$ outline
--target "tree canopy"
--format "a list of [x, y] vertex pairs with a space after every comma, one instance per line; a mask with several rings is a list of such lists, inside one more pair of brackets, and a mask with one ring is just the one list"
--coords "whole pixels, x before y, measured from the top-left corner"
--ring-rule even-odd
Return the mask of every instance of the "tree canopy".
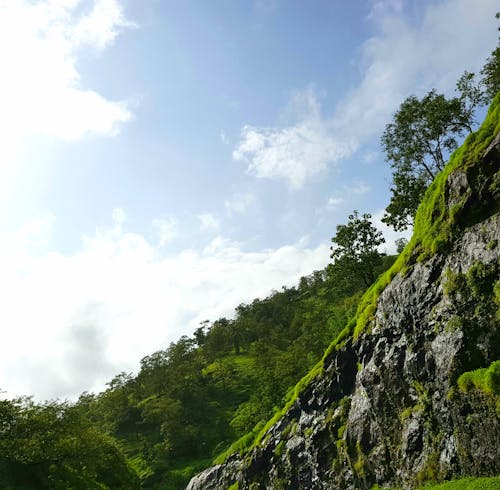
[[392, 122], [388, 123], [381, 138], [382, 147], [393, 171], [391, 193], [391, 200], [386, 209], [383, 221], [397, 230], [403, 230], [412, 224], [415, 213], [426, 189], [435, 177], [444, 167], [449, 154], [458, 147], [458, 139], [472, 131], [476, 123], [474, 117], [476, 109], [485, 103], [485, 96], [476, 81], [473, 73], [465, 72], [457, 82], [458, 97], [447, 98], [433, 89], [420, 99], [413, 95], [406, 98], [394, 115]]
[[344, 225], [338, 225], [336, 229], [337, 233], [332, 239], [331, 256], [335, 261], [336, 266], [343, 270], [348, 276], [359, 275], [362, 279], [365, 286], [371, 285], [376, 278], [377, 270], [379, 270], [383, 255], [377, 249], [378, 246], [385, 242], [381, 232], [376, 229], [370, 221], [372, 215], [368, 214], [359, 215], [358, 211], [355, 210], [348, 218], [348, 223]]
[[[500, 37], [496, 48], [492, 52], [481, 71], [483, 77], [481, 81], [485, 88], [486, 93], [489, 99], [493, 99], [500, 89]], [[496, 18], [500, 20], [500, 12], [496, 12]], [[500, 30], [499, 26], [498, 30]]]

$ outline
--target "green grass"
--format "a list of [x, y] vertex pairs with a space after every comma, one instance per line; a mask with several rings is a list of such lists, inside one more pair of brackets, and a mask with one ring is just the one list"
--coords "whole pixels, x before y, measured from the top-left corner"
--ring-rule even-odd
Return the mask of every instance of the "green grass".
[[423, 487], [426, 490], [500, 490], [500, 477], [491, 477], [489, 478], [468, 478], [446, 482], [441, 484], [435, 484]]
[[[426, 490], [500, 490], [500, 477], [471, 477], [458, 480], [454, 480], [438, 484], [427, 484], [421, 487], [417, 487]], [[375, 484], [370, 490], [400, 490], [399, 488], [389, 487], [381, 487]]]
[[459, 377], [457, 382], [460, 389], [463, 393], [467, 393], [473, 389], [477, 389], [488, 395], [500, 395], [500, 359], [499, 361], [495, 361], [487, 368], [483, 368], [470, 371], [464, 373]]
[[379, 277], [362, 298], [355, 317], [356, 323], [353, 333], [356, 338], [364, 331], [367, 325], [374, 315], [378, 298], [397, 273], [404, 272], [415, 261], [423, 261], [435, 254], [446, 250], [457, 232], [456, 222], [462, 208], [463, 202], [456, 205], [451, 209], [447, 209], [445, 187], [449, 175], [458, 169], [466, 171], [477, 165], [488, 146], [500, 130], [500, 92], [495, 98], [481, 127], [474, 133], [470, 134], [461, 147], [454, 152], [444, 170], [439, 174], [428, 188], [416, 214], [412, 238], [391, 268]]

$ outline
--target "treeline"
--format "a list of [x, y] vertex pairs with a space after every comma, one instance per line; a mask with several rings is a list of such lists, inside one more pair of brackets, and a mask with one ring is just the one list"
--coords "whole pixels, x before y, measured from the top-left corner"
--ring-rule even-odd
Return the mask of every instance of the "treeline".
[[[182, 488], [193, 472], [204, 466], [239, 437], [267, 420], [281, 404], [287, 392], [321, 357], [325, 349], [353, 315], [366, 284], [361, 275], [352, 273], [343, 261], [300, 279], [298, 286], [274, 292], [269, 297], [238, 306], [233, 319], [224, 318], [201, 324], [191, 337], [184, 336], [167, 348], [144, 358], [137, 375], [121, 373], [109, 383], [107, 390], [98, 395], [83, 393], [76, 404], [57, 403], [35, 404], [30, 399], [4, 400], [0, 405], [0, 488], [71, 488], [75, 489], [106, 488]], [[393, 258], [380, 256], [374, 273], [379, 274], [393, 263]]]

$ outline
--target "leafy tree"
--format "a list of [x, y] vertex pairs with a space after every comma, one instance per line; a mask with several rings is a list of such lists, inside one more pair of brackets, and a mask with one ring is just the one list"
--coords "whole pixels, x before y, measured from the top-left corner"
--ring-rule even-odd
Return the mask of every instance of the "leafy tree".
[[0, 488], [47, 489], [63, 490], [69, 488], [76, 490], [120, 488], [124, 490], [138, 488], [139, 484], [138, 480], [128, 466], [115, 441], [87, 420], [77, 406], [56, 402], [35, 403], [29, 398], [0, 401]]
[[395, 241], [397, 252], [399, 255], [404, 249], [408, 243], [408, 241], [406, 238], [402, 237], [397, 239]]
[[458, 147], [458, 139], [473, 130], [476, 123], [474, 118], [475, 110], [486, 102], [485, 96], [476, 81], [473, 73], [465, 72], [457, 82], [458, 96], [449, 99], [433, 90], [420, 99], [413, 95], [404, 100], [399, 109], [395, 114], [391, 123], [387, 124], [381, 139], [381, 144], [393, 171], [392, 196], [384, 216], [383, 221], [397, 230], [403, 230], [412, 224], [415, 213], [426, 189], [435, 177], [444, 167], [449, 154]]
[[[481, 81], [485, 87], [487, 96], [491, 99], [493, 99], [500, 89], [500, 37], [499, 42], [496, 48], [492, 52], [485, 65], [481, 70], [481, 74], [483, 77]], [[500, 12], [496, 12], [496, 18], [500, 20]]]
[[381, 267], [383, 254], [379, 253], [376, 247], [385, 242], [381, 232], [376, 229], [372, 224], [370, 214], [364, 214], [360, 216], [356, 210], [349, 217], [349, 222], [345, 225], [338, 225], [336, 229], [338, 233], [331, 239], [334, 244], [331, 248], [331, 258], [335, 259], [335, 264], [343, 269], [347, 276], [352, 277], [360, 276], [365, 286], [371, 285], [374, 281], [377, 274], [377, 270]]

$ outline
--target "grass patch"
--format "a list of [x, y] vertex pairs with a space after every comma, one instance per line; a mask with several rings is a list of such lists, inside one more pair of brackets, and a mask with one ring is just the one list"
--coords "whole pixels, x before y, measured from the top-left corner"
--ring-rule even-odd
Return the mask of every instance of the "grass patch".
[[500, 477], [486, 477], [484, 478], [468, 478], [446, 482], [446, 483], [427, 485], [423, 487], [426, 490], [500, 490]]
[[487, 395], [494, 395], [498, 396], [500, 393], [500, 360], [494, 362], [487, 368], [483, 368], [470, 371], [464, 373], [459, 377], [457, 382], [458, 386], [463, 393], [467, 393], [473, 389], [476, 389], [481, 391]]

